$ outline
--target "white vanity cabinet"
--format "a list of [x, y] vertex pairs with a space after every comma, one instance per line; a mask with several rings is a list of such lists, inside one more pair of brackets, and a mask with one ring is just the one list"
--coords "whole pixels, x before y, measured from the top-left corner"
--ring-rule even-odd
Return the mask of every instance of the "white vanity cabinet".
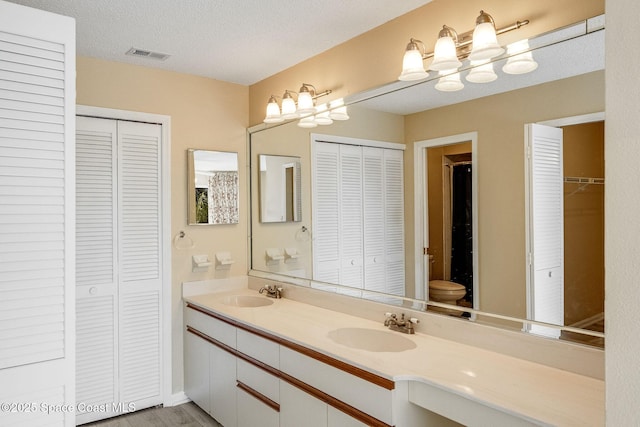
[[184, 337], [185, 383], [185, 394], [200, 407], [226, 427], [233, 427], [237, 426], [236, 393], [236, 357], [227, 350], [236, 348], [236, 328], [217, 319], [209, 317], [203, 312], [187, 308], [185, 312], [185, 323], [188, 327]]
[[225, 427], [253, 427], [257, 425], [269, 427], [351, 427], [374, 426], [384, 427], [392, 425], [392, 399], [393, 381], [382, 378], [312, 350], [194, 305], [188, 304], [185, 310], [185, 394]]

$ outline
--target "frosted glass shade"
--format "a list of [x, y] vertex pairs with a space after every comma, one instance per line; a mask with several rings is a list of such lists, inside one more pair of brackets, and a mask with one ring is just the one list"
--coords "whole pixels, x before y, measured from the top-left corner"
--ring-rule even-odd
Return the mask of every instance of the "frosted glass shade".
[[291, 119], [298, 118], [299, 114], [296, 111], [296, 106], [295, 102], [291, 96], [287, 96], [283, 97], [282, 104], [282, 119]]
[[437, 40], [434, 52], [434, 58], [429, 68], [432, 70], [438, 71], [451, 70], [456, 69], [461, 66], [461, 62], [458, 60], [456, 46], [453, 37], [441, 37]]
[[278, 123], [284, 121], [284, 118], [281, 117], [279, 105], [274, 97], [271, 97], [267, 105], [265, 119], [262, 121], [265, 123]]
[[312, 128], [317, 127], [317, 123], [314, 120], [314, 116], [308, 116], [299, 120], [297, 125], [302, 128]]
[[429, 76], [425, 69], [421, 52], [417, 49], [410, 49], [409, 46], [413, 43], [410, 43], [403, 57], [403, 67], [402, 72], [398, 78], [398, 80], [405, 81], [411, 81], [420, 80]]
[[473, 33], [473, 43], [472, 50], [469, 56], [470, 60], [475, 61], [488, 60], [504, 53], [504, 49], [498, 43], [495, 28], [493, 24], [489, 22], [485, 22], [477, 25], [476, 26]]
[[486, 61], [482, 61], [478, 62], [474, 61], [471, 61], [472, 68], [466, 78], [467, 81], [474, 83], [486, 83], [491, 82], [497, 79], [496, 73], [494, 72], [493, 63]]
[[301, 91], [298, 96], [298, 101], [297, 108], [296, 112], [300, 115], [310, 114], [314, 114], [316, 111], [311, 94], [307, 91]]
[[523, 40], [507, 46], [507, 50], [509, 57], [506, 64], [502, 68], [503, 72], [510, 74], [524, 74], [535, 70], [539, 66], [533, 58], [532, 52], [528, 50], [529, 48], [528, 40]]
[[350, 119], [348, 113], [347, 108], [344, 104], [344, 102], [342, 98], [335, 100], [330, 103], [330, 109], [329, 116], [331, 119], [341, 121]]
[[435, 86], [436, 89], [440, 91], [451, 92], [460, 90], [464, 88], [464, 84], [461, 82], [460, 75], [454, 68], [453, 70], [442, 71], [438, 74], [443, 75], [438, 81]]
[[318, 106], [318, 112], [314, 117], [314, 122], [319, 125], [329, 125], [333, 123], [333, 121], [329, 115], [330, 112], [327, 109], [327, 108], [326, 104], [321, 104], [323, 105]]

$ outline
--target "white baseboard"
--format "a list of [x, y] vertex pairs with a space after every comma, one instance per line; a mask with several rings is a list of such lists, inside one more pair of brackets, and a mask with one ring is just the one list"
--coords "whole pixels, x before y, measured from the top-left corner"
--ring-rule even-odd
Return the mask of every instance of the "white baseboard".
[[175, 406], [190, 402], [191, 401], [187, 395], [183, 392], [178, 392], [180, 393], [175, 393], [171, 395], [168, 402], [165, 402], [164, 406], [167, 407]]

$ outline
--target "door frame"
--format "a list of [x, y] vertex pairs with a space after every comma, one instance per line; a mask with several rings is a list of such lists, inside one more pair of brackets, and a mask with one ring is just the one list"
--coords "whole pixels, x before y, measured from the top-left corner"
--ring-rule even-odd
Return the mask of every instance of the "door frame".
[[173, 406], [172, 391], [172, 322], [171, 315], [172, 309], [171, 305], [172, 297], [171, 274], [171, 166], [171, 117], [166, 115], [81, 105], [76, 105], [76, 116], [84, 116], [107, 119], [149, 123], [161, 125], [161, 152], [162, 218], [161, 232], [162, 250], [162, 263], [163, 267], [162, 280], [161, 310], [162, 320], [161, 331], [162, 341], [161, 392], [163, 404], [167, 406]]
[[427, 148], [450, 145], [470, 141], [472, 146], [472, 199], [473, 257], [473, 308], [477, 310], [480, 304], [479, 291], [478, 220], [478, 164], [477, 160], [478, 142], [478, 132], [470, 132], [414, 142], [414, 235], [416, 236], [414, 244], [415, 286], [415, 299], [428, 300], [428, 255], [424, 253], [424, 248], [428, 247], [429, 230], [428, 225], [428, 190], [425, 186], [427, 174]]

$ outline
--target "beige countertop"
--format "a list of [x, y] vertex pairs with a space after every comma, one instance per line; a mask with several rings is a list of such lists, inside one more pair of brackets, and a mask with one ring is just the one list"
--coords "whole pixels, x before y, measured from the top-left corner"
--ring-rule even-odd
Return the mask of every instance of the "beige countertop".
[[186, 301], [269, 333], [315, 350], [395, 381], [414, 381], [429, 385], [511, 415], [543, 425], [574, 426], [604, 426], [605, 381], [573, 373], [418, 332], [413, 335], [397, 333], [416, 343], [416, 348], [399, 352], [375, 352], [356, 349], [334, 342], [328, 335], [330, 331], [340, 328], [361, 328], [388, 331], [383, 325], [384, 315], [376, 322], [284, 298], [273, 301], [272, 305], [252, 308], [231, 306], [224, 303], [225, 297], [232, 295], [259, 295], [255, 290], [242, 288], [233, 290], [183, 297]]

